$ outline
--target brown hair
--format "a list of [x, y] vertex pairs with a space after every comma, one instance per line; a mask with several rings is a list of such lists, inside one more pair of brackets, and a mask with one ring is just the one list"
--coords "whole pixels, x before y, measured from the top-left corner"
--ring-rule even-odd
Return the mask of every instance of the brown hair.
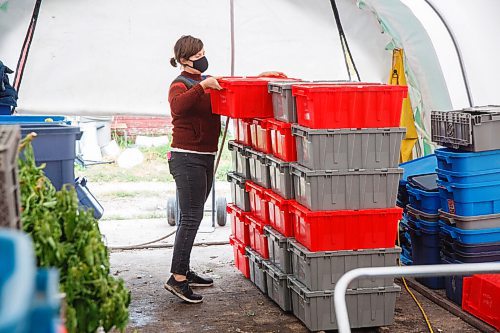
[[174, 47], [174, 57], [170, 58], [170, 62], [173, 67], [177, 67], [177, 63], [181, 64], [180, 63], [180, 59], [183, 58], [187, 60], [192, 56], [195, 55], [203, 49], [203, 42], [199, 39], [189, 35], [185, 35], [178, 39]]

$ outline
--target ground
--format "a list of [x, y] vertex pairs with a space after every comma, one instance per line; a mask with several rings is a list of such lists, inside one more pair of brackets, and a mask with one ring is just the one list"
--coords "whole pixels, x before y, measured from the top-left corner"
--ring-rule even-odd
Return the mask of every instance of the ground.
[[[197, 305], [186, 305], [162, 288], [167, 278], [172, 252], [173, 236], [157, 244], [165, 248], [133, 250], [111, 250], [112, 274], [124, 279], [132, 294], [132, 302], [130, 308], [130, 319], [127, 332], [305, 332], [309, 331], [292, 315], [283, 313], [268, 297], [264, 295], [233, 266], [233, 253], [230, 245], [206, 246], [195, 246], [192, 255], [192, 266], [196, 271], [212, 276], [215, 281], [215, 287], [198, 291], [205, 296], [204, 303]], [[90, 190], [105, 208], [105, 213], [100, 226], [109, 247], [121, 247], [156, 239], [174, 230], [166, 221], [166, 198], [174, 194], [174, 186], [168, 173], [168, 166], [161, 149], [145, 151], [147, 157], [145, 164], [130, 170], [123, 170], [114, 165], [96, 166], [78, 170], [78, 175], [88, 176]], [[397, 302], [394, 325], [376, 330], [361, 330], [361, 332], [428, 332], [426, 325], [416, 305], [404, 288]], [[416, 293], [429, 317], [435, 332], [479, 332], [462, 320]], [[210, 216], [208, 212], [195, 243], [219, 242], [226, 243], [230, 232], [229, 226], [212, 229]], [[221, 180], [216, 187], [218, 196], [230, 197], [229, 185]], [[222, 165], [225, 170], [231, 167], [226, 155]], [[222, 171], [218, 178], [223, 181], [224, 176]]]

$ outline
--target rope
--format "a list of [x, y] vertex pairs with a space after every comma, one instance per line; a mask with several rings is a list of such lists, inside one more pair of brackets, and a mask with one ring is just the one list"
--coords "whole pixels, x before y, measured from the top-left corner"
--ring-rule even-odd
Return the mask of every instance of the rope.
[[334, 15], [335, 20], [339, 34], [339, 36], [343, 52], [343, 54], [348, 74], [350, 82], [352, 80], [351, 73], [349, 65], [349, 61], [351, 62], [355, 71], [358, 81], [361, 81], [359, 73], [356, 65], [352, 56], [352, 54], [341, 22], [339, 13], [336, 2], [335, 0], [330, 0], [330, 1]]
[[29, 27], [25, 37], [21, 51], [16, 68], [16, 72], [13, 83], [13, 87], [18, 93], [20, 88], [29, 52], [33, 38], [41, 6], [42, 0], [38, 0], [36, 1]]

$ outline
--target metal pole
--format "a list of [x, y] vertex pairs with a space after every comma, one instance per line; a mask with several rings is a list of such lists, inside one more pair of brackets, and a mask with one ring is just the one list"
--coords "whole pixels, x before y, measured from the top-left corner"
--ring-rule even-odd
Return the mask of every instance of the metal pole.
[[496, 273], [500, 272], [500, 262], [492, 262], [490, 263], [464, 264], [428, 265], [406, 266], [376, 267], [374, 268], [360, 268], [352, 270], [346, 273], [340, 278], [335, 287], [334, 294], [334, 302], [337, 324], [339, 333], [351, 333], [345, 297], [348, 286], [353, 280], [362, 277], [423, 277], [440, 276], [465, 275], [483, 273]]

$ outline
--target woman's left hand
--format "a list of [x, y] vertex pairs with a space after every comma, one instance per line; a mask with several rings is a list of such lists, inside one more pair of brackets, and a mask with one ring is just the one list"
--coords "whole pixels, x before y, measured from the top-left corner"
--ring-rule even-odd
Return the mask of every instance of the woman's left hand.
[[259, 73], [259, 77], [263, 77], [280, 78], [288, 78], [283, 72], [273, 71], [267, 71], [260, 74]]

